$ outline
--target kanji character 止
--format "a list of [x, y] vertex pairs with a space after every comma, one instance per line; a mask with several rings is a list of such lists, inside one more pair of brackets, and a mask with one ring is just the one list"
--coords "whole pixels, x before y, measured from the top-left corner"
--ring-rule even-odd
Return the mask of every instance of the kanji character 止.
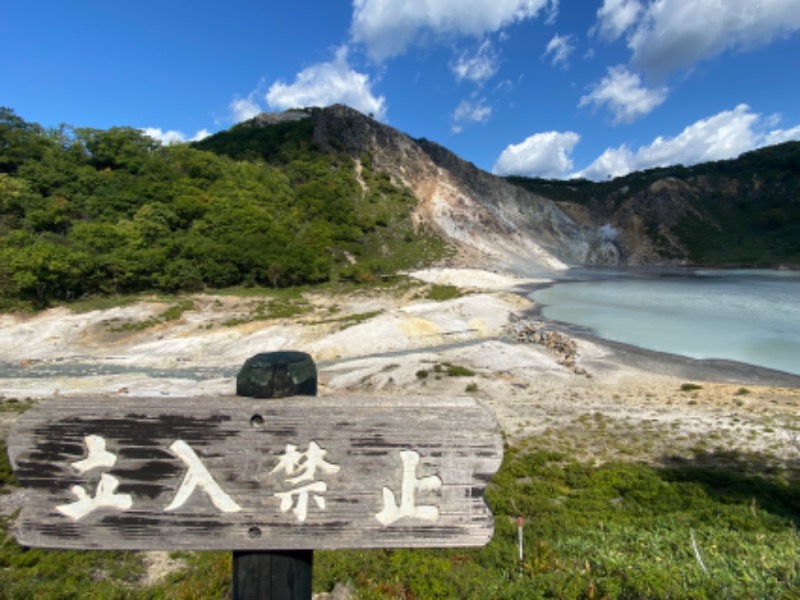
[[415, 491], [432, 491], [442, 488], [442, 481], [437, 475], [421, 478], [416, 478], [416, 470], [420, 460], [420, 456], [418, 452], [406, 450], [399, 453], [403, 464], [403, 473], [401, 489], [401, 500], [398, 506], [394, 492], [387, 487], [383, 487], [383, 509], [375, 516], [382, 525], [389, 525], [404, 517], [412, 517], [435, 522], [439, 517], [439, 507], [427, 505], [415, 506]]

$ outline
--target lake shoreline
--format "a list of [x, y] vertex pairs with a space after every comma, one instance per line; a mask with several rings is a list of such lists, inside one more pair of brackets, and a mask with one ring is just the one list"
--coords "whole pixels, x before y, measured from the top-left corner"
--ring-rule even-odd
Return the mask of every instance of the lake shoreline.
[[[791, 318], [796, 308], [780, 320], [771, 316], [763, 319], [755, 311], [767, 310], [773, 301], [775, 310], [792, 304], [787, 299], [796, 287], [797, 276], [786, 277], [777, 271], [710, 270], [694, 268], [600, 269], [589, 271], [580, 268], [570, 276], [560, 277], [550, 283], [526, 286], [524, 291], [536, 305], [531, 314], [572, 335], [584, 337], [619, 349], [631, 358], [640, 349], [652, 367], [658, 356], [671, 365], [671, 372], [698, 371], [701, 378], [748, 378], [756, 382], [774, 381], [776, 385], [797, 386], [800, 377], [790, 351], [782, 353], [779, 348], [797, 348], [796, 324]], [[697, 313], [686, 313], [687, 306], [697, 307]], [[754, 289], [741, 297], [737, 289]], [[756, 355], [753, 348], [764, 348], [765, 354]]]

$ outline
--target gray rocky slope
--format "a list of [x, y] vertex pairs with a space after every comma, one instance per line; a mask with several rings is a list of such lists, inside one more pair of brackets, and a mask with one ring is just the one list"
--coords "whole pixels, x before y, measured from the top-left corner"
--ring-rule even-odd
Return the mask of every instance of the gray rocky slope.
[[474, 266], [504, 268], [523, 273], [559, 270], [571, 265], [616, 264], [620, 258], [614, 239], [606, 234], [606, 229], [577, 223], [549, 199], [515, 186], [461, 159], [444, 147], [424, 139], [418, 140], [343, 105], [336, 105], [323, 109], [311, 109], [257, 117], [256, 123], [264, 126], [287, 119], [310, 118], [315, 121], [313, 140], [320, 148], [348, 152], [360, 168], [361, 157], [366, 153], [370, 154], [374, 168], [388, 173], [397, 181], [410, 188], [418, 199], [414, 219], [434, 227], [460, 248], [462, 258]]

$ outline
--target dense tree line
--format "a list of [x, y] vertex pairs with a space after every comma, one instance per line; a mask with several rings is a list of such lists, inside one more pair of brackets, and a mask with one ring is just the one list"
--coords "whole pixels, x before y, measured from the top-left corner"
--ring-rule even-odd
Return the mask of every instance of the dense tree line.
[[[267, 154], [275, 159], [271, 164], [255, 156], [245, 161], [181, 144], [165, 146], [132, 128], [120, 127], [102, 130], [64, 126], [51, 131], [26, 121], [7, 108], [0, 108], [0, 294], [3, 299], [45, 305], [54, 300], [69, 300], [89, 294], [133, 292], [144, 290], [186, 291], [246, 284], [280, 286], [323, 281], [338, 275], [357, 274], [353, 261], [374, 271], [405, 266], [396, 263], [398, 243], [413, 244], [419, 238], [410, 226], [411, 194], [367, 169], [370, 188], [365, 192], [356, 177], [353, 158], [314, 151], [304, 130], [274, 141]], [[388, 220], [398, 223], [399, 230], [388, 231]], [[378, 246], [388, 251], [370, 252]]]

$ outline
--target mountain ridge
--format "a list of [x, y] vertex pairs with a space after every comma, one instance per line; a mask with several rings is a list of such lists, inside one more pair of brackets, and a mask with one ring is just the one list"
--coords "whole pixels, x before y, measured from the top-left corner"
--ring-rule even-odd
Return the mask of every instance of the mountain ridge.
[[461, 158], [443, 146], [424, 138], [417, 139], [342, 104], [323, 108], [292, 109], [283, 113], [265, 113], [235, 127], [270, 127], [307, 118], [310, 139], [321, 151], [346, 153], [359, 165], [367, 154], [373, 166], [412, 191], [418, 202], [414, 210], [415, 222], [428, 224], [457, 246], [462, 262], [526, 273], [555, 270], [581, 265], [692, 265], [800, 267], [800, 142], [790, 142], [749, 152], [737, 158], [686, 167], [679, 165], [637, 172], [605, 182], [494, 176]]
[[679, 165], [637, 172], [605, 182], [549, 180], [509, 176], [508, 181], [534, 192], [548, 195], [577, 222], [600, 227], [605, 225], [614, 230], [622, 261], [626, 264], [661, 264], [665, 262], [722, 266], [783, 266], [789, 268], [800, 268], [800, 142], [788, 142], [744, 153], [739, 158], [697, 164], [690, 167]]
[[[374, 168], [387, 173], [414, 193], [419, 201], [414, 213], [417, 222], [431, 225], [457, 245], [463, 261], [524, 273], [559, 270], [578, 264], [617, 264], [618, 252], [613, 240], [604, 236], [602, 229], [586, 224], [577, 223], [551, 200], [513, 185], [500, 178], [479, 169], [442, 146], [425, 139], [416, 139], [341, 104], [324, 108], [293, 109], [284, 113], [264, 113], [235, 127], [239, 132], [248, 128], [270, 127], [286, 121], [286, 114], [293, 122], [301, 119], [302, 112], [306, 115], [313, 143], [322, 151], [347, 153], [359, 164], [367, 153]], [[212, 139], [196, 143], [197, 148], [212, 149], [216, 143]]]

